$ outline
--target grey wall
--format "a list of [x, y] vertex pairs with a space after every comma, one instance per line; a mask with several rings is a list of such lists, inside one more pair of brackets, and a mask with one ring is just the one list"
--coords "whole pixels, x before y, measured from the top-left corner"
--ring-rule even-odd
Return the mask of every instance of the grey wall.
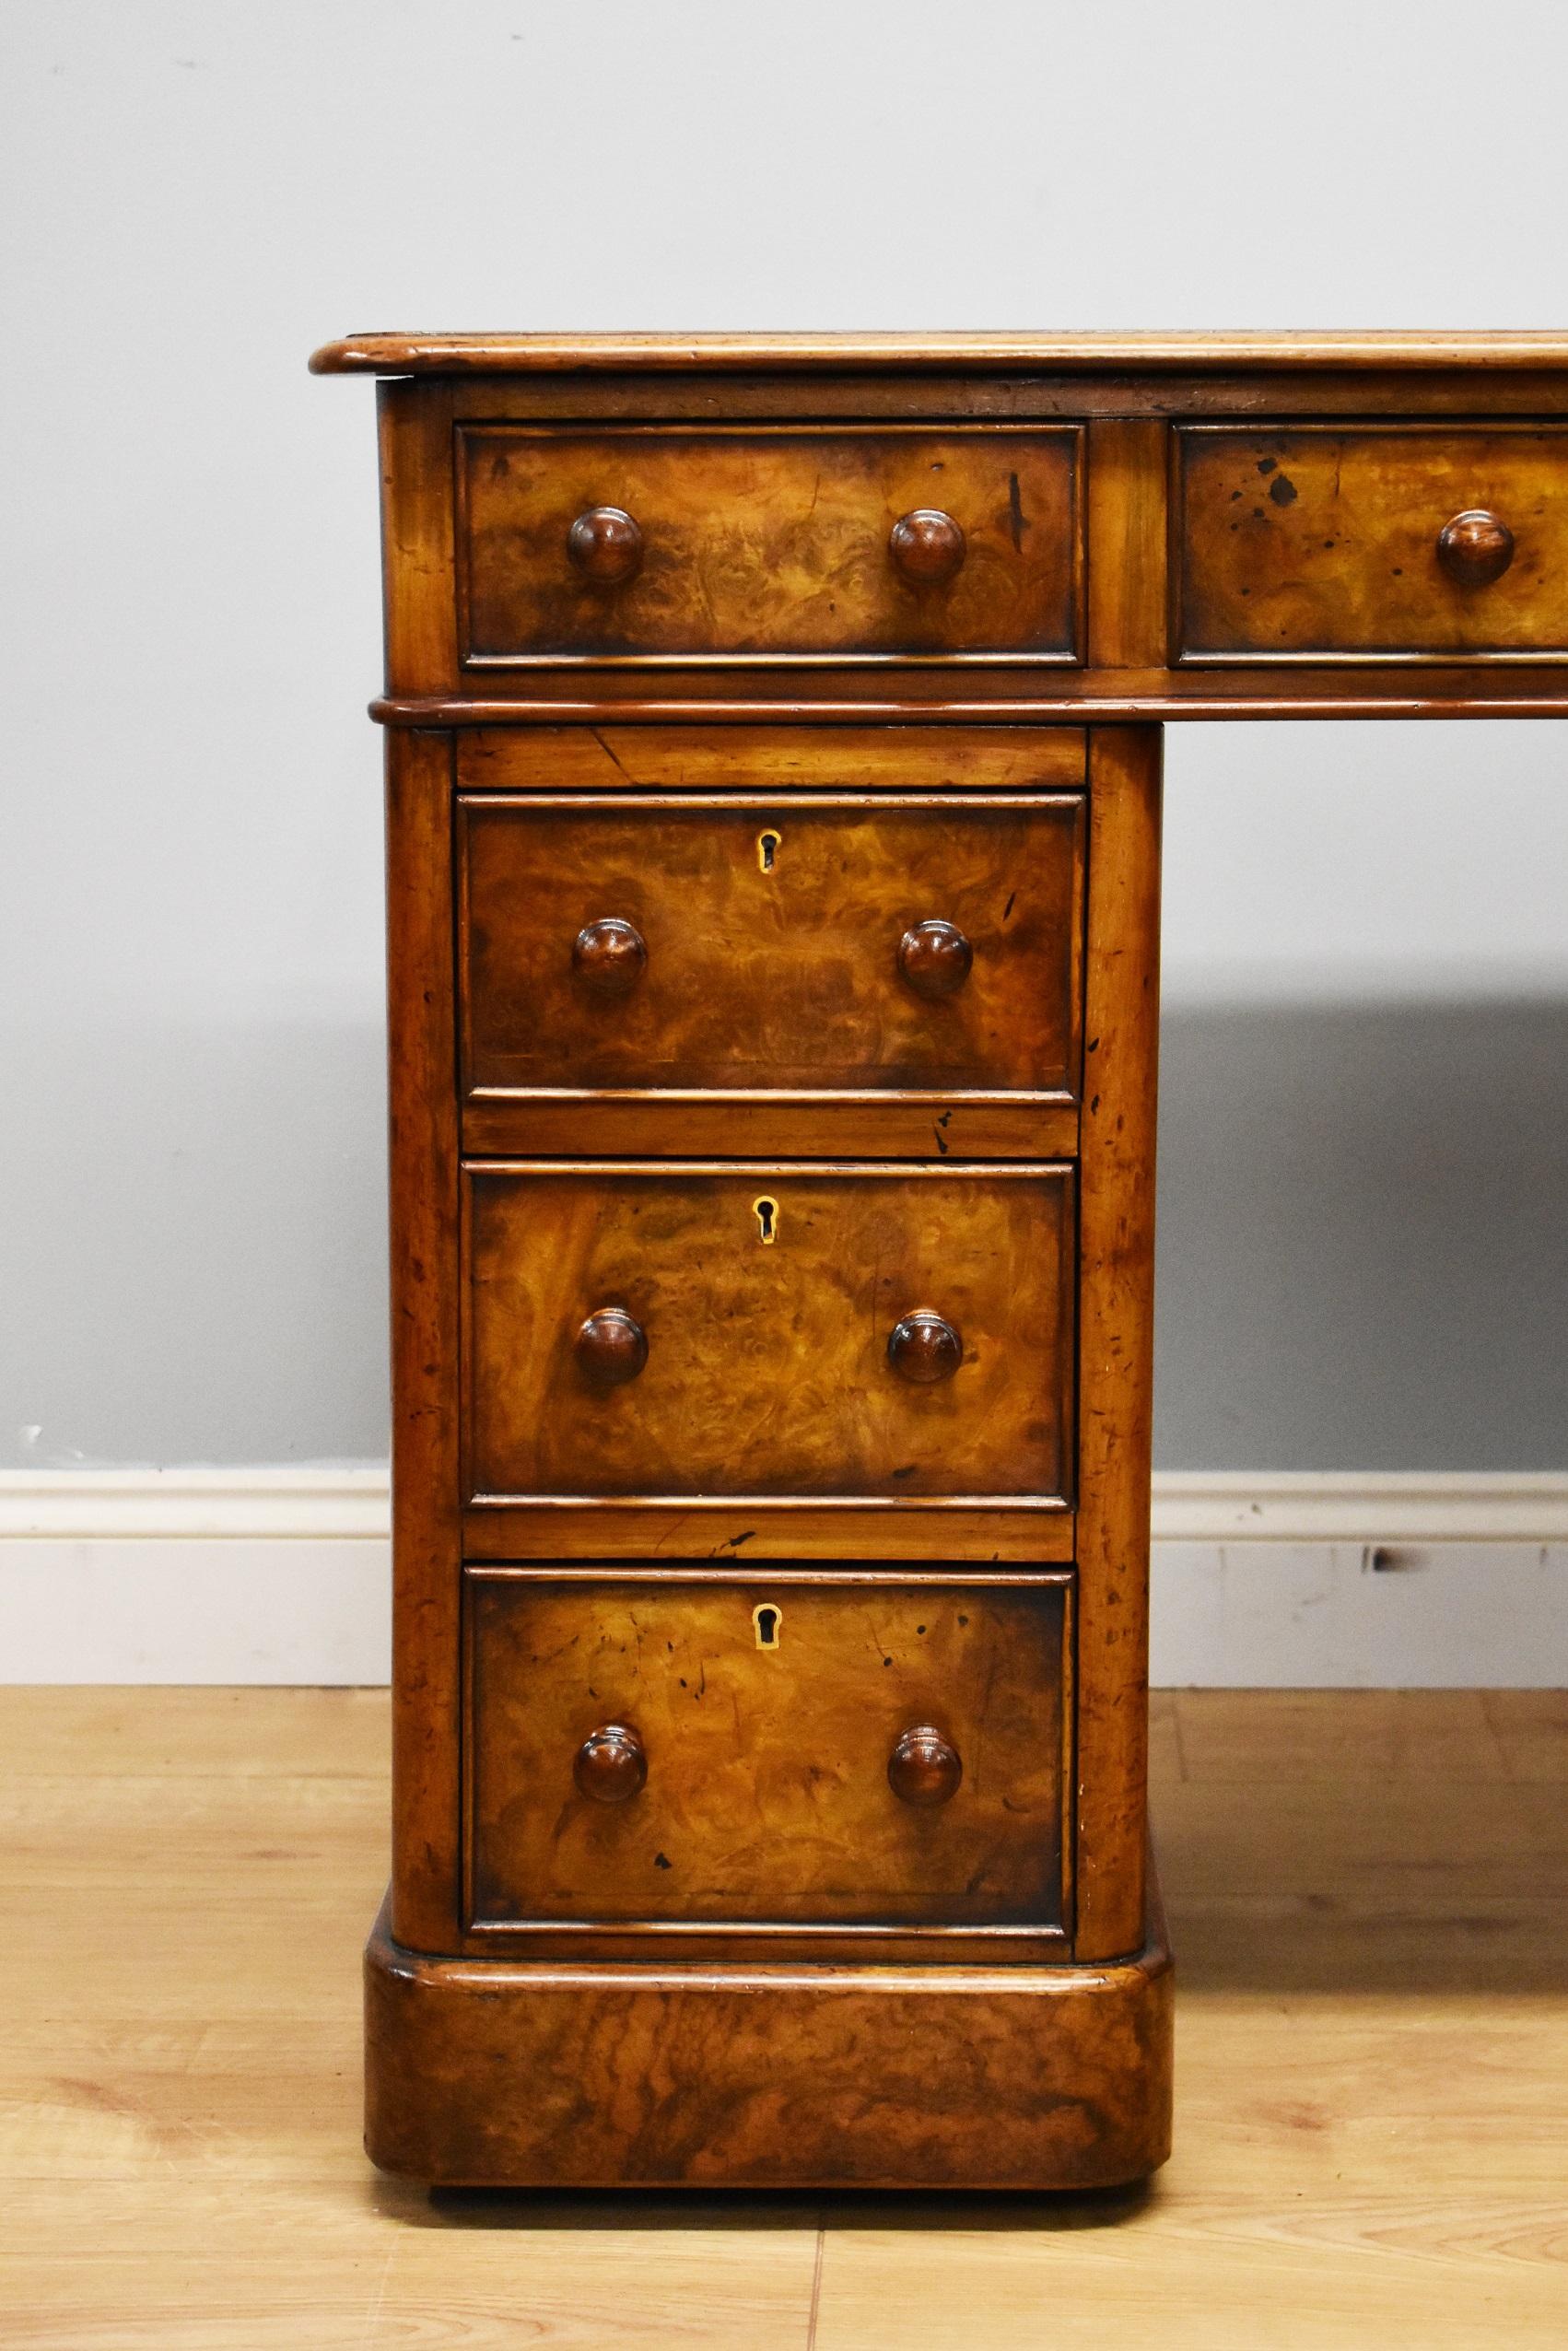
[[[370, 396], [303, 374], [311, 344], [352, 326], [1529, 325], [1561, 323], [1562, 24], [1550, 6], [1305, 6], [1284, 26], [1254, 6], [958, 5], [499, 5], [426, 0], [56, 0], [0, 25], [7, 473], [0, 609], [5, 701], [0, 1458], [13, 1463], [256, 1461], [376, 1456], [384, 1448], [378, 745], [361, 713], [379, 666]], [[1555, 1467], [1562, 1458], [1568, 731], [1324, 727], [1173, 730], [1171, 744], [1160, 1450], [1178, 1466]], [[1493, 170], [1455, 170], [1477, 93], [1506, 92]]]
[[1156, 1437], [1166, 1467], [1460, 1469], [1561, 1467], [1568, 1451], [1568, 729], [1512, 721], [1506, 725], [1191, 726], [1168, 730]]

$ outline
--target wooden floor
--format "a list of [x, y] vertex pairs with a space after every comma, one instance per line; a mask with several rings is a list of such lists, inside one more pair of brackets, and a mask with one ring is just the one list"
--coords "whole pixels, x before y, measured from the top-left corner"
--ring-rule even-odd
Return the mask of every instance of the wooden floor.
[[1147, 2193], [1106, 2199], [661, 2200], [471, 2196], [434, 2200], [370, 2174], [358, 2150], [357, 1956], [385, 1875], [384, 1695], [315, 1691], [10, 1691], [0, 1692], [0, 2345], [332, 2351], [333, 2346], [571, 2346], [573, 2351], [1405, 2351], [1568, 2346], [1568, 1705], [1563, 1694], [1183, 1694], [1156, 1703], [1157, 1823], [1180, 1982], [1176, 2156]]

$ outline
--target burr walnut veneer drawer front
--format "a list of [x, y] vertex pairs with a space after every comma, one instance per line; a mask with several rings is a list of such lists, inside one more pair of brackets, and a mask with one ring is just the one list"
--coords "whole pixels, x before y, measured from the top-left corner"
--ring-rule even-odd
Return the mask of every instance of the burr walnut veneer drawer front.
[[478, 1165], [466, 1171], [468, 1490], [476, 1502], [549, 1497], [927, 1503], [983, 1496], [1062, 1508], [1071, 1455], [1073, 1194], [1070, 1169], [1026, 1164], [980, 1172], [885, 1165]]
[[1179, 427], [1176, 524], [1180, 536], [1176, 651], [1185, 661], [1529, 658], [1568, 657], [1568, 428], [1495, 425], [1483, 427], [1293, 426], [1277, 429]]
[[501, 1569], [469, 1573], [469, 1914], [474, 1926], [657, 1922], [1060, 1930], [1068, 1578], [1004, 1584], [773, 1576], [743, 1582], [646, 1577], [608, 1582]]
[[1085, 805], [1082, 795], [904, 797], [883, 792], [761, 800], [750, 796], [472, 797], [460, 801], [460, 914], [464, 1079], [469, 1094], [675, 1089], [849, 1095], [862, 1100], [903, 1089], [1071, 1102], [1078, 1091]]
[[1078, 660], [1081, 642], [1080, 429], [1077, 426], [972, 428], [644, 426], [621, 429], [465, 425], [457, 433], [460, 640], [468, 668], [540, 661]]

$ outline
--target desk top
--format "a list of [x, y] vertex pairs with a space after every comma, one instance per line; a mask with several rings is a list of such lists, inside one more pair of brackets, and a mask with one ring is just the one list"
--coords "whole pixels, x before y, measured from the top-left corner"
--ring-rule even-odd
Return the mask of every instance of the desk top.
[[313, 370], [399, 379], [380, 387], [392, 649], [383, 717], [405, 723], [480, 725], [610, 712], [627, 719], [1107, 720], [1162, 717], [1568, 715], [1568, 332], [1028, 334], [365, 334], [323, 346]]
[[1209, 371], [1514, 369], [1568, 368], [1568, 333], [1548, 331], [1265, 332], [1096, 333], [583, 333], [378, 332], [355, 334], [320, 347], [309, 362], [313, 373], [398, 375], [707, 369], [815, 371], [953, 369], [1195, 374]]

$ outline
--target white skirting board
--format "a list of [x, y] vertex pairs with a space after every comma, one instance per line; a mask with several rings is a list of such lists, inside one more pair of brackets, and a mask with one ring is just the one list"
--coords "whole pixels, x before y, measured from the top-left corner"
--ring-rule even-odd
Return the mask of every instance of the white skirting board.
[[[1454, 1475], [1172, 1473], [1155, 1480], [1152, 1679], [1161, 1686], [1302, 1687], [1556, 1687], [1568, 1680], [1568, 1474]], [[386, 1680], [389, 1658], [387, 1482], [384, 1468], [0, 1472], [0, 1683], [365, 1684]]]

